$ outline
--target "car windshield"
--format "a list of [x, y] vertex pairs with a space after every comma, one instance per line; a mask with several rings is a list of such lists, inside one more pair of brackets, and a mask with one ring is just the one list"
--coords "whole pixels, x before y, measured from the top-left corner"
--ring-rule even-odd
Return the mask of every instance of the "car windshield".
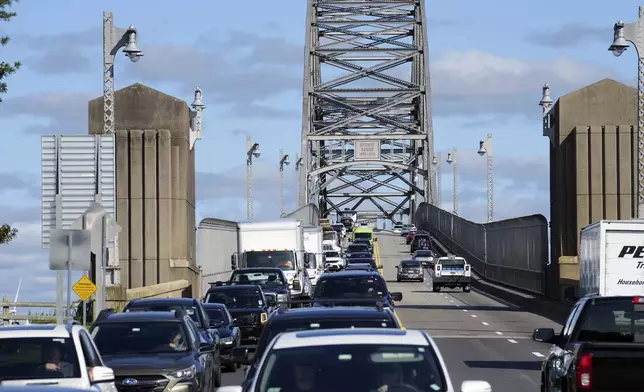
[[262, 286], [276, 287], [285, 285], [286, 283], [281, 272], [275, 271], [234, 271], [230, 281], [234, 283], [251, 284], [258, 284]]
[[239, 309], [258, 308], [264, 306], [264, 302], [259, 292], [251, 290], [225, 290], [227, 291], [211, 292], [206, 295], [205, 303], [218, 303], [225, 304], [230, 309]]
[[187, 352], [191, 346], [181, 322], [158, 322], [146, 320], [144, 321], [134, 321], [112, 322], [99, 324], [92, 328], [91, 334], [99, 351], [103, 356], [116, 355], [149, 354]]
[[376, 268], [376, 264], [374, 259], [370, 258], [351, 258], [347, 260], [347, 264], [350, 265], [361, 264], [365, 264], [370, 265], [371, 268]]
[[179, 309], [183, 309], [198, 326], [202, 325], [200, 314], [196, 306], [184, 306], [168, 304], [162, 305], [136, 304], [126, 306], [125, 312], [148, 312], [152, 311], [156, 312], [159, 311], [164, 312], [171, 311], [175, 311]]
[[340, 256], [338, 252], [325, 252], [324, 255], [327, 258], [339, 258]]
[[368, 249], [367, 245], [363, 244], [352, 244], [347, 247], [347, 253], [366, 252]]
[[419, 268], [420, 266], [420, 262], [415, 260], [409, 260], [405, 261], [402, 261], [401, 264], [403, 268]]
[[12, 338], [0, 339], [0, 381], [16, 380], [49, 379], [80, 378], [81, 374], [76, 350], [72, 338], [59, 338], [26, 337], [22, 338]]
[[409, 229], [410, 229], [414, 226], [410, 224], [406, 224], [402, 226], [404, 227], [402, 228]]
[[295, 261], [294, 253], [290, 251], [248, 251], [243, 254], [245, 255], [246, 267], [251, 268], [279, 268], [283, 270], [295, 270]]
[[585, 309], [581, 315], [578, 341], [616, 343], [644, 343], [644, 305], [634, 304], [631, 298], [626, 299], [622, 298], [608, 299], [608, 298], [592, 302], [588, 301], [585, 305]]
[[387, 290], [383, 280], [376, 276], [370, 275], [368, 276], [347, 277], [337, 278], [330, 278], [319, 280], [316, 286], [314, 297], [316, 299], [334, 299], [367, 298], [381, 298], [386, 294]]
[[213, 308], [205, 308], [206, 312], [208, 316], [211, 321], [216, 321], [220, 322], [225, 323], [228, 321], [225, 313], [223, 309]]
[[323, 240], [335, 240], [336, 237], [336, 233], [334, 232], [328, 232], [323, 234]]
[[332, 345], [298, 347], [271, 351], [259, 373], [258, 383], [260, 392], [279, 391], [288, 386], [297, 386], [299, 390], [340, 391], [360, 391], [365, 390], [433, 392], [439, 392], [447, 390], [441, 368], [430, 346], [422, 346], [370, 344]]

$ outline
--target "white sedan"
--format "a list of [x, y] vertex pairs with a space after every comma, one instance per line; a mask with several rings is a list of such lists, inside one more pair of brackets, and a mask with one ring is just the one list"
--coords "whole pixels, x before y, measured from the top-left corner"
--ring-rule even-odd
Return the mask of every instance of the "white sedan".
[[[340, 391], [363, 390], [423, 392], [454, 392], [451, 380], [437, 346], [425, 331], [378, 328], [368, 329], [345, 329], [313, 330], [281, 333], [272, 340], [258, 365], [257, 376], [250, 384], [248, 390], [261, 392], [285, 390], [311, 390]], [[461, 392], [491, 392], [492, 388], [487, 381], [464, 381], [461, 386]], [[218, 392], [242, 392], [242, 386], [228, 386], [219, 388]]]

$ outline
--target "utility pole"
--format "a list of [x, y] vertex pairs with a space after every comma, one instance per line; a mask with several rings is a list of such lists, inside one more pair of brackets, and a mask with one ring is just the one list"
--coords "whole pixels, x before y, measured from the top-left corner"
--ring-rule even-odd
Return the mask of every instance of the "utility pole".
[[453, 148], [452, 152], [448, 154], [446, 162], [453, 165], [453, 211], [454, 215], [459, 215], [459, 211], [458, 188], [458, 168], [457, 149]]
[[481, 156], [487, 155], [487, 222], [492, 222], [493, 220], [493, 157], [492, 134], [488, 132], [486, 140], [481, 140], [479, 143], [479, 149], [477, 153]]
[[247, 209], [247, 218], [250, 222], [253, 218], [253, 194], [252, 171], [252, 164], [253, 158], [258, 158], [261, 154], [259, 150], [259, 143], [253, 143], [251, 137], [247, 135], [246, 140], [246, 187]]
[[126, 56], [133, 62], [137, 62], [143, 55], [137, 44], [137, 31], [133, 25], [126, 29], [118, 28], [114, 26], [113, 16], [111, 12], [103, 12], [103, 53], [104, 75], [103, 97], [104, 115], [104, 119], [103, 134], [112, 134], [115, 132], [114, 97], [114, 65], [116, 53], [122, 48]]
[[280, 159], [279, 163], [280, 179], [280, 218], [285, 212], [284, 189], [284, 166], [290, 164], [289, 159], [289, 155], [284, 153], [282, 149], [280, 149]]

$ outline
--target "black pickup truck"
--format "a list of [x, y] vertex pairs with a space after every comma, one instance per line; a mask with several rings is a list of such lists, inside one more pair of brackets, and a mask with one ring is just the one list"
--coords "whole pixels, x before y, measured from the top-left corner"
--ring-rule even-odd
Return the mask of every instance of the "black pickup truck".
[[550, 328], [541, 328], [534, 330], [533, 340], [554, 344], [543, 363], [541, 371], [541, 391], [564, 391], [568, 392], [585, 391], [644, 391], [644, 313], [644, 297], [620, 296], [603, 297], [599, 296], [586, 296], [575, 303], [559, 335]]

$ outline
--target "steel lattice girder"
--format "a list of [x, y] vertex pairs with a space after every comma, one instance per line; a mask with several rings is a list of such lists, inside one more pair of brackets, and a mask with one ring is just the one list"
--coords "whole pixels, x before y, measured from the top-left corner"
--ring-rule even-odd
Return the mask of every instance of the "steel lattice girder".
[[[433, 167], [433, 132], [431, 114], [431, 91], [424, 0], [307, 0], [306, 53], [304, 72], [302, 140], [301, 152], [305, 169], [300, 171], [298, 205], [313, 203], [319, 206], [321, 215], [326, 216], [332, 210], [355, 209], [368, 200], [386, 217], [393, 219], [393, 214], [413, 213], [420, 197], [429, 202], [435, 201], [435, 185]], [[389, 188], [390, 192], [375, 192], [382, 188]]]

